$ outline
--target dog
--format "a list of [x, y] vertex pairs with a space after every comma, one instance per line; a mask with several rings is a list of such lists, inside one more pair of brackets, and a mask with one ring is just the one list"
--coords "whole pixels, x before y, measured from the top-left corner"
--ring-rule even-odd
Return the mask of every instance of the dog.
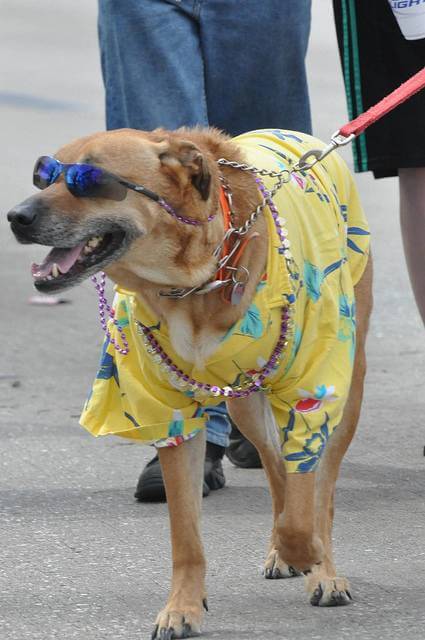
[[200, 521], [205, 440], [205, 407], [225, 400], [233, 421], [258, 450], [271, 490], [274, 522], [263, 574], [267, 579], [284, 578], [303, 574], [311, 603], [317, 606], [345, 605], [352, 601], [348, 580], [338, 575], [332, 558], [332, 532], [334, 492], [339, 466], [355, 432], [360, 412], [366, 366], [365, 344], [372, 303], [372, 264], [369, 249], [369, 234], [353, 180], [341, 158], [335, 152], [310, 169], [299, 161], [302, 155], [323, 145], [306, 134], [271, 129], [248, 133], [233, 139], [214, 129], [186, 129], [146, 132], [127, 129], [98, 133], [73, 141], [51, 156], [40, 157], [34, 171], [34, 183], [42, 190], [8, 212], [11, 228], [19, 243], [37, 243], [54, 247], [41, 265], [31, 267], [36, 289], [48, 293], [72, 286], [102, 270], [117, 284], [117, 295], [106, 326], [106, 303], [100, 283], [101, 316], [107, 331], [100, 370], [82, 416], [82, 424], [95, 435], [114, 434], [157, 444], [170, 513], [173, 569], [171, 596], [156, 620], [153, 637], [186, 637], [200, 632], [203, 608], [207, 608], [205, 581], [206, 566], [200, 534]]

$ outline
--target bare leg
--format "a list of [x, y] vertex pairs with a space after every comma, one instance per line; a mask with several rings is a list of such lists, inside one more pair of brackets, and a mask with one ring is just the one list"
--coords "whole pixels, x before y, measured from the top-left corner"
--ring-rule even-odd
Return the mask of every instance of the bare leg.
[[418, 168], [399, 169], [400, 203], [400, 222], [405, 256], [412, 288], [420, 315], [425, 326], [425, 203], [425, 167]]
[[335, 486], [341, 462], [354, 435], [360, 414], [363, 392], [363, 384], [366, 370], [365, 344], [372, 303], [372, 263], [370, 259], [362, 278], [355, 289], [355, 293], [357, 312], [357, 334], [356, 351], [353, 374], [349, 398], [345, 408], [342, 421], [332, 436], [327, 446], [317, 474], [316, 495], [316, 529], [324, 546], [324, 558], [321, 564], [314, 566], [307, 579], [306, 589], [311, 595], [311, 604], [321, 606], [332, 606], [349, 603], [351, 599], [348, 582], [345, 578], [337, 576], [333, 560], [332, 545], [332, 532], [334, 509], [334, 498]]
[[203, 431], [194, 438], [176, 447], [158, 449], [165, 486], [170, 519], [173, 569], [171, 592], [167, 605], [157, 616], [153, 639], [158, 635], [170, 639], [176, 637], [186, 637], [200, 632], [202, 617], [202, 607], [206, 605], [205, 578], [205, 561], [200, 530], [203, 473], [205, 452], [205, 432]]

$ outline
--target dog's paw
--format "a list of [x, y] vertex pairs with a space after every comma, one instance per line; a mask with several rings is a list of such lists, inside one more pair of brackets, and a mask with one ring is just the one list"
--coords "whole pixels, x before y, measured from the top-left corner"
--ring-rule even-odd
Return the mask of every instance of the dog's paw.
[[314, 606], [326, 607], [347, 605], [352, 602], [352, 598], [348, 581], [346, 578], [337, 577], [322, 580], [319, 582], [314, 584], [310, 584], [307, 589], [310, 595], [310, 603]]
[[[158, 614], [154, 629], [151, 636], [151, 640], [171, 640], [177, 638], [185, 638], [194, 637], [200, 635], [201, 631], [202, 611], [200, 607], [194, 606], [176, 606], [170, 603]], [[202, 603], [204, 608], [208, 610], [206, 598]]]
[[292, 567], [287, 565], [280, 557], [276, 548], [272, 548], [269, 553], [264, 565], [263, 574], [266, 579], [282, 579], [300, 576], [301, 572]]

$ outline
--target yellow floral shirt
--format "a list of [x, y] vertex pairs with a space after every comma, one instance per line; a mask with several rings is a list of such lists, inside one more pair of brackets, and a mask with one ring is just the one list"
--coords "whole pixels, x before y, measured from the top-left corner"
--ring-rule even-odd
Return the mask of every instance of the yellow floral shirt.
[[[352, 177], [341, 158], [335, 152], [311, 170], [294, 173], [290, 182], [284, 185], [273, 199], [279, 213], [286, 221], [292, 261], [289, 266], [279, 251], [280, 243], [270, 211], [265, 209], [270, 241], [266, 277], [258, 286], [256, 294], [245, 316], [224, 335], [218, 349], [207, 361], [205, 370], [199, 371], [176, 354], [172, 348], [167, 328], [131, 293], [118, 289], [114, 303], [118, 322], [125, 330], [130, 349], [126, 356], [117, 353], [107, 339], [104, 343], [100, 368], [81, 418], [81, 424], [95, 436], [113, 434], [161, 446], [178, 444], [205, 427], [204, 407], [219, 403], [223, 399], [195, 394], [173, 378], [148, 354], [136, 327], [136, 319], [148, 327], [175, 365], [191, 378], [220, 387], [237, 385], [264, 366], [275, 346], [280, 330], [282, 306], [293, 306], [293, 326], [287, 347], [278, 367], [265, 382], [282, 443], [282, 456], [288, 472], [307, 472], [315, 469], [329, 437], [340, 422], [350, 386], [355, 348], [355, 307], [353, 287], [360, 279], [368, 259], [369, 232]], [[308, 148], [320, 148], [324, 144], [306, 134], [277, 130], [261, 130], [238, 136], [235, 140], [245, 152], [248, 162], [259, 168], [278, 170], [290, 168]], [[119, 341], [116, 329], [110, 324], [111, 335]], [[264, 181], [269, 189], [275, 182], [267, 177]]]

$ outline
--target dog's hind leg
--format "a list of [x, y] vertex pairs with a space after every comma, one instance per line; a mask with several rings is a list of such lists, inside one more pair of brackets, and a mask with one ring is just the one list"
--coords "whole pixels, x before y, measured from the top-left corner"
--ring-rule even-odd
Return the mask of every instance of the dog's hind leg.
[[371, 258], [361, 279], [355, 288], [356, 311], [356, 352], [350, 392], [341, 423], [333, 434], [328, 443], [317, 473], [316, 492], [316, 525], [317, 531], [324, 545], [324, 558], [322, 563], [313, 567], [307, 578], [306, 586], [311, 598], [311, 604], [318, 606], [332, 606], [350, 603], [351, 599], [348, 581], [344, 578], [337, 576], [332, 554], [332, 534], [335, 486], [341, 462], [355, 433], [360, 413], [363, 393], [363, 386], [366, 369], [365, 345], [372, 304], [372, 262]]
[[285, 472], [280, 453], [280, 438], [268, 400], [263, 394], [258, 393], [247, 398], [229, 401], [227, 404], [230, 415], [242, 433], [256, 448], [260, 456], [263, 468], [268, 479], [272, 499], [273, 515], [273, 528], [267, 556], [264, 567], [264, 574], [267, 579], [287, 578], [302, 574], [282, 560], [277, 549], [277, 540], [276, 523], [284, 508], [285, 484]]
[[205, 432], [203, 431], [193, 438], [176, 447], [162, 448], [158, 450], [165, 486], [170, 519], [173, 569], [171, 591], [167, 604], [157, 617], [153, 637], [167, 638], [167, 640], [199, 634], [202, 620], [203, 607], [207, 608], [205, 585], [205, 572], [206, 566], [201, 537], [200, 527], [202, 494], [202, 486], [205, 452]]

